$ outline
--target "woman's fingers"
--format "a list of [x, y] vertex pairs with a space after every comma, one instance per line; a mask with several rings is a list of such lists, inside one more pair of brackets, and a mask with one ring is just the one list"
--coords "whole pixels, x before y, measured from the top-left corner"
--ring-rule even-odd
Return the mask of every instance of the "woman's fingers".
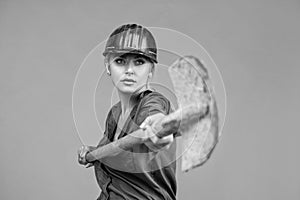
[[89, 163], [84, 167], [89, 168], [91, 167], [94, 166], [93, 163]]
[[173, 135], [169, 135], [162, 138], [160, 138], [155, 135], [150, 138], [153, 143], [159, 145], [164, 145], [172, 143], [174, 139]]
[[146, 132], [146, 137], [148, 137], [146, 144], [151, 150], [156, 152], [162, 149], [163, 148], [169, 148], [172, 143], [174, 139], [173, 135], [170, 135], [160, 138], [156, 136], [155, 131], [154, 133], [152, 127], [148, 126], [145, 126]]
[[[171, 145], [173, 141], [173, 139], [169, 138], [158, 138], [153, 141], [155, 142], [151, 141], [149, 141], [145, 144], [149, 147], [148, 148], [155, 152], [157, 152], [163, 149], [168, 149]], [[156, 137], [151, 137], [153, 138], [157, 137], [155, 136]], [[167, 137], [169, 137], [168, 135]]]
[[[79, 164], [84, 165], [88, 164], [85, 157], [87, 153], [95, 149], [95, 147], [83, 145], [83, 146], [80, 147], [78, 151], [78, 160]], [[87, 166], [87, 168], [89, 167], [91, 166]]]
[[156, 152], [165, 147], [168, 148], [169, 148], [174, 139], [173, 134], [160, 138], [161, 137], [157, 137], [157, 133], [162, 130], [161, 121], [165, 115], [161, 113], [157, 113], [146, 118], [142, 124], [140, 126], [144, 131], [147, 140], [146, 144], [151, 150]]

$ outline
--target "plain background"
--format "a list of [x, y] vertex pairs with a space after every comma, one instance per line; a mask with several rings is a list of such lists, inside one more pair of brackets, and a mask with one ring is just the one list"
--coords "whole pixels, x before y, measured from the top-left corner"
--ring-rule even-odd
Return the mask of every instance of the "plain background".
[[190, 36], [203, 45], [218, 65], [223, 77], [227, 91], [227, 117], [221, 140], [210, 161], [206, 165], [187, 174], [178, 173], [178, 199], [234, 200], [247, 199], [265, 200], [300, 199], [300, 167], [299, 122], [300, 48], [300, 2], [296, 0], [292, 1], [267, 0], [193, 1], [156, 0], [152, 1], [40, 1], [36, 0], [20, 1], [1, 0], [0, 5], [0, 116], [0, 155], [1, 159], [0, 172], [0, 199], [96, 199], [100, 192], [92, 169], [84, 169], [77, 164], [76, 153], [81, 144], [76, 132], [72, 115], [72, 89], [75, 77], [80, 64], [91, 49], [100, 42], [117, 26], [124, 23], [135, 22], [148, 26], [164, 27], [177, 30]]

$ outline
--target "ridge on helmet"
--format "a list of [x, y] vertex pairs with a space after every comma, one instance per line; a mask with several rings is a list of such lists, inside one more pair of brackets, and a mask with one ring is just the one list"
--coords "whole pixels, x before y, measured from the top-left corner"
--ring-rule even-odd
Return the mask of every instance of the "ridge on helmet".
[[140, 25], [134, 24], [126, 24], [119, 27], [112, 32], [107, 41], [104, 53], [102, 54], [105, 56], [110, 53], [120, 53], [124, 54], [129, 53], [139, 54], [144, 56], [148, 58], [153, 62], [157, 63], [157, 49], [156, 45], [155, 40], [151, 32], [146, 28]]

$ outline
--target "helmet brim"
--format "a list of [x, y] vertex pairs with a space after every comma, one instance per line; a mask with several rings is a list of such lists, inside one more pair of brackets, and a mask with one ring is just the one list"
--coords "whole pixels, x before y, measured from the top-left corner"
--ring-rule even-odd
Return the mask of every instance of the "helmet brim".
[[134, 54], [141, 55], [147, 58], [151, 61], [155, 63], [159, 63], [158, 62], [154, 55], [153, 57], [152, 57], [148, 55], [152, 53], [151, 52], [145, 53], [145, 52], [134, 49], [113, 49], [109, 50], [105, 50], [107, 51], [103, 52], [103, 56], [107, 56], [109, 54], [122, 54], [120, 55], [129, 54]]

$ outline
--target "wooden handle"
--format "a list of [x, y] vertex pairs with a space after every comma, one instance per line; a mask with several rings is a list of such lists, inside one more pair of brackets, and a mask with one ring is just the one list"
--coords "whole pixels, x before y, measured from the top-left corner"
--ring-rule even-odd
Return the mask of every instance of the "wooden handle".
[[178, 131], [182, 134], [184, 134], [185, 130], [192, 124], [197, 122], [208, 113], [208, 108], [207, 104], [192, 104], [183, 108], [179, 108], [174, 112], [166, 116], [162, 119], [162, 127], [163, 127], [162, 131], [158, 132], [157, 136], [161, 138]]

